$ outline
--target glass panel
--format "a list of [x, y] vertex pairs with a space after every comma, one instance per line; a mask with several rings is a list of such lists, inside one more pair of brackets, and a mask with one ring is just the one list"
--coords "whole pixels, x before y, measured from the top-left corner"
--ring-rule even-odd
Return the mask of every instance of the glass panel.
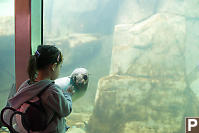
[[68, 124], [71, 128], [71, 133], [75, 132], [100, 133], [180, 133], [185, 132], [185, 116], [199, 116], [198, 104], [199, 100], [199, 69], [198, 65], [199, 49], [199, 23], [198, 19], [199, 15], [199, 8], [197, 0], [186, 1], [172, 0], [89, 0], [58, 0], [49, 0], [44, 2], [44, 44], [54, 44], [62, 50], [64, 55], [64, 62], [60, 77], [70, 75], [73, 70], [78, 67], [86, 67], [90, 73], [88, 90], [82, 98], [73, 103], [73, 113], [67, 118]]
[[42, 17], [41, 13], [43, 12], [41, 12], [42, 8], [41, 9], [42, 4], [42, 0], [31, 0], [31, 44], [32, 54], [34, 54], [37, 49], [37, 46], [40, 45], [41, 45], [42, 34], [41, 30], [42, 32]]
[[0, 87], [0, 109], [2, 109], [6, 104], [8, 96], [10, 89], [15, 82], [15, 54], [14, 35], [14, 0], [1, 0], [0, 3]]

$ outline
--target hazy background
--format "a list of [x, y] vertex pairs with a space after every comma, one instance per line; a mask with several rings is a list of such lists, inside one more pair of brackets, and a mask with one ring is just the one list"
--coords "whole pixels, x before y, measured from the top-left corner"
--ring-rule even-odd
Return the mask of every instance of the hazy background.
[[[73, 103], [73, 112], [67, 119], [68, 123], [71, 127], [69, 132], [74, 133], [176, 133], [180, 133], [184, 132], [184, 117], [189, 116], [199, 116], [198, 106], [199, 98], [199, 81], [198, 79], [199, 63], [198, 59], [199, 55], [199, 1], [197, 0], [107, 0], [61, 0], [57, 1], [53, 0], [44, 0], [44, 44], [54, 44], [61, 49], [64, 55], [64, 63], [61, 72], [60, 77], [69, 75], [77, 67], [83, 67], [87, 68], [90, 74], [89, 85], [88, 90], [84, 97]], [[2, 54], [0, 60], [1, 86], [5, 86], [0, 88], [2, 105], [4, 104], [5, 98], [9, 88], [12, 84], [14, 80], [14, 26], [13, 10], [13, 2], [10, 0], [5, 0], [0, 2], [0, 37], [0, 54]], [[11, 8], [8, 12], [9, 7]]]

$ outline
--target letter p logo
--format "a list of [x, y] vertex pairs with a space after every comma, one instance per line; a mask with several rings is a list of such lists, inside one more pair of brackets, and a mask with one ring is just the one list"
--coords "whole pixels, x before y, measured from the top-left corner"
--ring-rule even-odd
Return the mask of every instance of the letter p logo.
[[188, 119], [188, 131], [192, 131], [191, 130], [192, 127], [196, 127], [198, 123], [196, 119]]
[[184, 119], [187, 121], [185, 121], [186, 125], [185, 128], [186, 126], [186, 133], [199, 133], [199, 125], [198, 127], [199, 121], [198, 123], [199, 119], [199, 118], [195, 118], [192, 117]]

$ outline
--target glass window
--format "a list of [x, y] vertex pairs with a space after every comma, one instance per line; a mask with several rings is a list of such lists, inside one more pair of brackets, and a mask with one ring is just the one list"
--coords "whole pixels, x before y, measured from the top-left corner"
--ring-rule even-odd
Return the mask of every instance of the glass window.
[[198, 75], [199, 40], [198, 38], [199, 24], [198, 20], [199, 14], [198, 2], [196, 0], [190, 1], [183, 1], [175, 0], [171, 1], [163, 0], [83, 0], [49, 0], [44, 2], [44, 44], [54, 44], [61, 49], [64, 55], [64, 62], [60, 77], [70, 75], [73, 70], [78, 67], [83, 67], [87, 68], [90, 74], [89, 85], [88, 90], [84, 96], [73, 104], [73, 113], [67, 118], [69, 126], [72, 126], [71, 132], [87, 130], [85, 131], [89, 133], [131, 133], [129, 132], [143, 133], [184, 132], [184, 122], [185, 116], [199, 116], [198, 106], [199, 94], [198, 88], [199, 84]]
[[33, 56], [36, 51], [39, 44], [40, 46], [43, 42], [42, 41], [43, 34], [42, 36], [43, 31], [41, 30], [43, 30], [42, 25], [43, 27], [42, 22], [42, 16], [43, 18], [42, 13], [42, 0], [32, 0], [31, 3], [31, 46], [32, 54]]
[[0, 87], [0, 108], [3, 108], [6, 104], [6, 103], [10, 89], [15, 82], [15, 54], [14, 35], [14, 0], [1, 0], [0, 3], [0, 58]]

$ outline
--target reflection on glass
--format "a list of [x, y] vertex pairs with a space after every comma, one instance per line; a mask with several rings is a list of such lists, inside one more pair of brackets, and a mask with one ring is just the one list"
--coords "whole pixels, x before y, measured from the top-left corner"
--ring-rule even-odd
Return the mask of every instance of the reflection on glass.
[[15, 60], [14, 53], [15, 53], [14, 50], [15, 46], [14, 45], [14, 0], [1, 0], [0, 3], [0, 58], [0, 87], [0, 109], [4, 107], [6, 104], [7, 99], [10, 89], [15, 81], [15, 72], [14, 67], [15, 69], [14, 58]]
[[84, 97], [73, 103], [73, 113], [67, 118], [72, 132], [78, 131], [90, 133], [180, 133], [184, 132], [184, 120], [185, 116], [199, 116], [198, 106], [199, 94], [198, 88], [199, 84], [198, 75], [198, 70], [199, 42], [198, 35], [199, 25], [198, 21], [199, 13], [199, 9], [196, 1], [183, 1], [175, 0], [171, 1], [163, 0], [85, 0], [80, 1], [76, 0], [61, 0], [59, 1], [51, 0], [44, 3], [44, 44], [54, 44], [62, 49], [64, 56], [64, 62], [60, 77], [64, 77], [69, 74], [77, 67], [86, 67], [90, 73], [90, 77], [88, 89]]

